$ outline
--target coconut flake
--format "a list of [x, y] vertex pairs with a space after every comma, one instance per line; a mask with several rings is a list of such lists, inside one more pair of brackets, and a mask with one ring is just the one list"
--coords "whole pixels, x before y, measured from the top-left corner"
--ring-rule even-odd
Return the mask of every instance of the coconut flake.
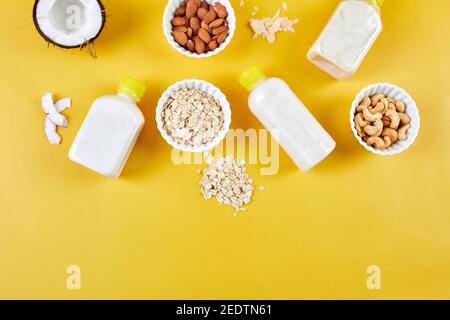
[[[295, 29], [294, 27], [299, 21], [298, 19], [292, 20], [287, 17], [282, 17], [279, 9], [273, 17], [267, 17], [260, 19], [253, 19], [253, 18], [249, 20], [250, 25], [254, 33], [254, 38], [259, 37], [265, 38], [269, 43], [274, 43], [276, 40], [276, 34], [279, 32], [290, 32], [294, 33]], [[283, 5], [283, 9], [287, 11], [287, 4]], [[256, 11], [254, 11], [252, 15], [256, 15]]]

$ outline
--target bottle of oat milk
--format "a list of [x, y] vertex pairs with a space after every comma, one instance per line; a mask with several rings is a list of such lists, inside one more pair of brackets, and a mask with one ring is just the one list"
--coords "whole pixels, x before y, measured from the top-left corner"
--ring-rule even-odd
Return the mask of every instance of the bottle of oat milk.
[[336, 143], [290, 88], [286, 82], [278, 78], [267, 78], [261, 70], [253, 66], [240, 76], [240, 82], [250, 93], [248, 102], [251, 111], [269, 131], [273, 137], [287, 153], [295, 163], [302, 171], [306, 171], [315, 166], [323, 160], [335, 149]]
[[382, 23], [380, 15], [380, 8], [385, 0], [343, 0], [340, 4], [317, 40], [308, 53], [308, 59], [314, 64], [327, 73], [339, 80], [344, 80], [349, 78], [356, 72], [374, 43], [382, 31]]

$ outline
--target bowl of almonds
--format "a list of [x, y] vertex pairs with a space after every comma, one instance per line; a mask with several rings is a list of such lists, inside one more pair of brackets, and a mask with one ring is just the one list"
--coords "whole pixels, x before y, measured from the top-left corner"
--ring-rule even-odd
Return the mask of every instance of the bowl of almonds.
[[415, 102], [407, 92], [397, 86], [387, 83], [377, 83], [366, 88], [358, 94], [353, 102], [350, 114], [350, 121], [352, 130], [356, 138], [365, 149], [375, 154], [382, 155], [392, 155], [401, 153], [410, 147], [415, 141], [418, 135], [420, 128], [420, 118], [419, 111]]
[[164, 13], [163, 22], [164, 33], [171, 46], [184, 55], [195, 58], [206, 58], [217, 54], [227, 47], [234, 35], [236, 27], [236, 20], [233, 8], [228, 0], [169, 0]]

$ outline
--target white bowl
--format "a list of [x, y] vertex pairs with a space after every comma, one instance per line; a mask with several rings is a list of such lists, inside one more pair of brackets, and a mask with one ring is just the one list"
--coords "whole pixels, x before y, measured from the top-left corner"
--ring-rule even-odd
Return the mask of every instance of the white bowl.
[[236, 19], [234, 10], [229, 0], [205, 0], [210, 4], [218, 2], [225, 6], [227, 10], [228, 14], [227, 20], [228, 22], [229, 34], [224, 43], [223, 43], [214, 50], [206, 53], [200, 54], [195, 53], [191, 52], [178, 44], [174, 39], [172, 35], [173, 27], [171, 22], [174, 17], [175, 12], [184, 2], [184, 0], [169, 0], [164, 12], [163, 19], [163, 27], [164, 33], [168, 41], [174, 49], [183, 54], [189, 57], [196, 58], [207, 58], [217, 54], [224, 50], [230, 43], [235, 33], [236, 27]]
[[[398, 154], [408, 149], [415, 141], [418, 135], [420, 128], [420, 115], [416, 104], [412, 97], [403, 89], [395, 85], [387, 83], [377, 83], [366, 88], [358, 94], [352, 104], [350, 112], [350, 120], [351, 128], [356, 138], [365, 149], [375, 154], [386, 156]], [[407, 139], [403, 141], [398, 141], [388, 148], [380, 150], [368, 145], [358, 134], [354, 124], [354, 120], [356, 109], [365, 96], [372, 96], [377, 93], [381, 93], [388, 97], [404, 102], [406, 109], [405, 113], [411, 118], [411, 127], [407, 133]]]
[[[162, 95], [158, 102], [158, 105], [156, 111], [156, 120], [158, 129], [166, 142], [176, 149], [186, 152], [202, 153], [213, 149], [222, 142], [222, 141], [226, 136], [229, 130], [231, 123], [231, 110], [230, 105], [225, 95], [216, 87], [210, 83], [200, 80], [191, 79], [178, 82], [169, 87]], [[224, 114], [224, 125], [222, 130], [216, 138], [210, 142], [197, 147], [182, 145], [174, 141], [173, 138], [168, 135], [164, 129], [162, 117], [162, 112], [166, 103], [172, 94], [173, 93], [184, 88], [200, 90], [214, 98], [220, 105]]]

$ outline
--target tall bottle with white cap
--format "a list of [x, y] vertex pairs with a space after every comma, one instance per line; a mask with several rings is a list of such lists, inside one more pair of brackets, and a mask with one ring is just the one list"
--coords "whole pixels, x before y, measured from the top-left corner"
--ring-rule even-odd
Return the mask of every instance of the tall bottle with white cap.
[[380, 34], [382, 30], [382, 23], [380, 13], [380, 8], [385, 0], [342, 0], [333, 15], [317, 40], [307, 54], [309, 60], [324, 71], [339, 80], [344, 80], [350, 78], [357, 70]]
[[117, 95], [105, 96], [97, 99], [91, 107], [74, 141], [69, 153], [69, 158], [73, 161], [92, 170], [108, 177], [115, 178], [120, 175], [143, 127], [145, 121], [142, 113], [136, 103], [140, 101], [146, 90], [145, 85], [131, 78], [125, 77], [119, 86]]
[[252, 112], [260, 121], [272, 134], [282, 147], [302, 171], [307, 171], [322, 161], [333, 151], [336, 146], [335, 142], [284, 81], [278, 78], [267, 78], [261, 70], [253, 66], [240, 76], [240, 83], [250, 92], [249, 101], [249, 106]]

